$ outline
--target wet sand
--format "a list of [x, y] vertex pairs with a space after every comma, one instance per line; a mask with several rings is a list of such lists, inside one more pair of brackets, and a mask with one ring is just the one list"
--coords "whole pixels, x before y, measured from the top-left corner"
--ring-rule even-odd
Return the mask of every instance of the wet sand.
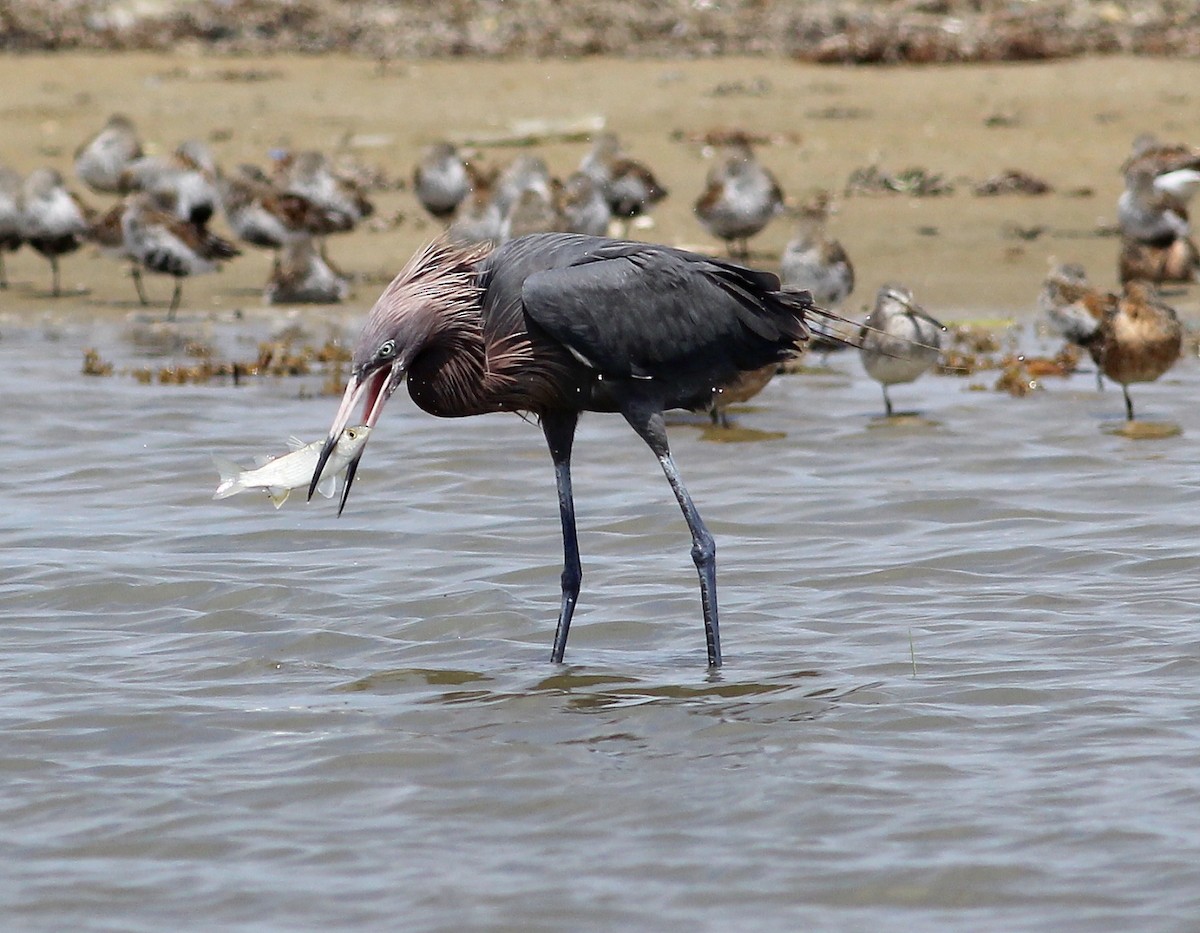
[[[1117, 239], [1103, 232], [1114, 224], [1120, 165], [1135, 134], [1150, 130], [1167, 139], [1194, 142], [1196, 62], [1109, 58], [1034, 64], [847, 69], [760, 58], [698, 61], [396, 62], [383, 71], [374, 61], [339, 56], [252, 58], [139, 54], [10, 57], [0, 60], [0, 80], [8, 90], [0, 112], [7, 132], [0, 159], [23, 172], [48, 163], [70, 174], [73, 151], [115, 109], [131, 115], [153, 151], [165, 151], [189, 136], [208, 140], [222, 164], [266, 163], [272, 147], [317, 148], [350, 156], [403, 186], [376, 191], [377, 222], [330, 243], [333, 258], [359, 279], [343, 312], [360, 315], [413, 250], [439, 231], [405, 188], [420, 146], [439, 137], [466, 139], [507, 133], [520, 120], [576, 121], [597, 116], [621, 135], [631, 153], [651, 164], [672, 193], [641, 238], [719, 251], [690, 212], [707, 167], [699, 137], [712, 128], [736, 126], [772, 138], [759, 152], [793, 201], [802, 202], [820, 187], [841, 193], [852, 171], [873, 164], [893, 173], [918, 166], [955, 184], [952, 195], [921, 198], [904, 195], [840, 197], [830, 230], [843, 241], [857, 267], [859, 284], [846, 309], [856, 313], [884, 281], [907, 283], [930, 310], [949, 318], [1033, 318], [1035, 296], [1049, 262], [1079, 260], [1099, 285], [1115, 286]], [[50, 299], [48, 264], [27, 249], [7, 259], [13, 287], [0, 296], [4, 317], [34, 320], [42, 316], [121, 315], [138, 310], [125, 268], [86, 249], [63, 262], [64, 284], [78, 294]], [[249, 248], [222, 273], [185, 283], [185, 313], [259, 310], [271, 257]], [[1007, 169], [1020, 169], [1053, 185], [1048, 195], [975, 196], [970, 186]], [[781, 218], [752, 242], [755, 265], [774, 269], [791, 227]], [[565, 174], [576, 165], [587, 145], [579, 141], [538, 145], [553, 170]], [[152, 277], [151, 297], [168, 300], [171, 281]], [[485, 161], [504, 162], [518, 150], [487, 147]], [[1195, 308], [1192, 292], [1172, 298], [1185, 317]], [[107, 198], [81, 191], [88, 202], [103, 208]]]

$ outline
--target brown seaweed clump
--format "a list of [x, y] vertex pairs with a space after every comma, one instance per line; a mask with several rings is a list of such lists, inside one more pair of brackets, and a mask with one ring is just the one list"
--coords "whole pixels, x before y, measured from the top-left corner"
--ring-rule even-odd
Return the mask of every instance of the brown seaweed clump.
[[954, 186], [941, 175], [920, 167], [912, 167], [895, 174], [886, 171], [875, 165], [854, 170], [847, 181], [844, 192], [847, 197], [857, 195], [905, 194], [917, 197], [938, 196], [952, 194]]

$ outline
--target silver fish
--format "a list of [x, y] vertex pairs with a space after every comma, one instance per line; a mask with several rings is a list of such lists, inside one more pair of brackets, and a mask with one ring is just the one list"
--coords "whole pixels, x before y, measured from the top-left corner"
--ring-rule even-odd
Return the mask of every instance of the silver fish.
[[[265, 489], [277, 510], [287, 499], [292, 489], [309, 486], [325, 441], [308, 444], [294, 437], [288, 440], [293, 452], [266, 461], [253, 470], [246, 470], [228, 459], [213, 455], [213, 461], [219, 472], [221, 481], [214, 494], [213, 499], [222, 499], [250, 489]], [[333, 497], [337, 484], [347, 467], [366, 443], [371, 429], [364, 425], [345, 428], [330, 457], [317, 491], [327, 498]]]

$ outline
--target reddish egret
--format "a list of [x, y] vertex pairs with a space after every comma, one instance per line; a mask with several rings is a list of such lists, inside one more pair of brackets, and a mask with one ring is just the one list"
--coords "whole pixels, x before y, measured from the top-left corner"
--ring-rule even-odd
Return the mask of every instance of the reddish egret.
[[[776, 275], [664, 246], [564, 233], [542, 233], [516, 239], [489, 253], [438, 240], [413, 258], [375, 303], [354, 349], [348, 385], [312, 480], [310, 495], [355, 406], [362, 399], [365, 425], [374, 426], [387, 400], [407, 376], [410, 395], [420, 408], [439, 417], [455, 417], [498, 411], [526, 412], [538, 417], [555, 467], [564, 549], [560, 611], [551, 660], [561, 662], [582, 579], [569, 468], [577, 420], [584, 411], [619, 412], [656, 455], [691, 531], [693, 556], [699, 575], [709, 665], [720, 666], [714, 544], [681, 478], [669, 448], [662, 412], [669, 408], [708, 409], [715, 390], [745, 372], [785, 359], [807, 335], [806, 312], [817, 312], [807, 291], [782, 291]], [[341, 502], [344, 508], [358, 460], [350, 462]]]

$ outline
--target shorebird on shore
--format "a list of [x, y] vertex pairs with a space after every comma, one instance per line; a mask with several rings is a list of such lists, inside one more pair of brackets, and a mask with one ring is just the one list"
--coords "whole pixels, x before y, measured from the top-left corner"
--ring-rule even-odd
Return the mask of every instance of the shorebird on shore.
[[269, 304], [329, 304], [342, 302], [350, 291], [347, 277], [330, 265], [321, 255], [311, 237], [285, 244], [264, 292], [264, 301]]
[[884, 285], [878, 291], [874, 308], [864, 322], [859, 334], [859, 347], [863, 365], [869, 376], [881, 384], [887, 417], [894, 414], [888, 391], [890, 385], [912, 382], [935, 365], [939, 359], [942, 333], [946, 327], [913, 302], [912, 291], [897, 285]]
[[141, 264], [128, 248], [122, 224], [122, 219], [127, 208], [127, 200], [131, 196], [127, 196], [94, 219], [87, 238], [98, 247], [101, 254], [115, 261], [129, 263], [129, 275], [133, 281], [141, 305], [145, 306], [149, 304], [142, 279]]
[[731, 138], [717, 161], [708, 172], [705, 189], [694, 205], [694, 212], [705, 228], [713, 235], [725, 241], [730, 257], [745, 259], [749, 256], [748, 239], [758, 233], [785, 208], [782, 190], [774, 175], [758, 161], [747, 139]]
[[61, 174], [54, 168], [38, 168], [25, 179], [22, 194], [22, 234], [25, 241], [50, 262], [52, 273], [52, 294], [57, 298], [61, 293], [59, 257], [78, 250], [88, 234], [94, 212], [73, 193], [66, 188]]
[[471, 190], [458, 206], [447, 231], [448, 239], [461, 246], [476, 244], [499, 244], [503, 233], [504, 217], [494, 195], [495, 174], [473, 170]]
[[1123, 295], [1119, 296], [1090, 287], [1081, 266], [1068, 264], [1055, 267], [1044, 284], [1039, 302], [1053, 325], [1070, 341], [1088, 351], [1101, 374], [1122, 385], [1128, 421], [1134, 420], [1134, 411], [1128, 387], [1132, 383], [1155, 381], [1171, 368], [1180, 355], [1182, 343], [1182, 327], [1174, 310], [1162, 301], [1154, 285], [1141, 279], [1125, 283]]
[[275, 185], [283, 192], [302, 196], [326, 213], [331, 225], [330, 233], [348, 232], [374, 213], [374, 206], [359, 184], [334, 172], [325, 154], [315, 151], [304, 151], [294, 154], [284, 154], [276, 160]]
[[4, 261], [4, 253], [17, 251], [24, 242], [22, 216], [22, 194], [23, 180], [19, 173], [5, 166], [0, 166], [0, 289], [6, 289], [8, 285], [7, 273]]
[[625, 154], [616, 133], [604, 132], [597, 135], [590, 150], [581, 160], [579, 170], [591, 177], [599, 186], [609, 205], [611, 215], [625, 226], [629, 220], [646, 214], [669, 193], [646, 164]]
[[577, 169], [568, 177], [563, 185], [562, 194], [562, 211], [566, 231], [585, 235], [602, 236], [606, 234], [612, 218], [612, 212], [601, 188], [594, 178]]
[[197, 140], [186, 140], [168, 157], [144, 156], [130, 163], [121, 176], [120, 190], [124, 193], [146, 192], [161, 202], [172, 204], [175, 215], [182, 220], [202, 228], [211, 220], [219, 205], [220, 197], [216, 182], [219, 170], [207, 145]]
[[781, 256], [781, 282], [785, 287], [806, 289], [812, 292], [814, 303], [821, 307], [831, 310], [838, 308], [852, 292], [855, 284], [854, 268], [847, 253], [840, 242], [827, 236], [826, 227], [831, 208], [830, 194], [822, 190], [813, 201], [800, 209], [795, 234], [787, 243]]
[[302, 195], [281, 191], [273, 185], [267, 175], [255, 166], [243, 164], [231, 175], [218, 174], [218, 186], [222, 208], [230, 228], [240, 240], [256, 247], [278, 251], [291, 244], [340, 230], [344, 222], [343, 216], [320, 207]]
[[502, 224], [500, 241], [505, 242], [532, 233], [565, 232], [566, 223], [560, 208], [561, 185], [555, 180], [547, 191], [534, 187], [524, 189], [510, 206]]
[[143, 157], [143, 148], [136, 128], [132, 120], [124, 114], [114, 112], [97, 133], [78, 148], [74, 157], [74, 169], [77, 177], [93, 191], [107, 194], [120, 193], [122, 189], [122, 176], [132, 163]]
[[176, 213], [163, 209], [162, 201], [147, 193], [139, 193], [127, 199], [121, 221], [126, 250], [145, 270], [172, 276], [175, 280], [175, 288], [168, 312], [168, 320], [172, 320], [180, 304], [183, 280], [188, 277], [218, 271], [222, 262], [241, 254], [235, 245], [199, 225], [180, 219]]
[[452, 217], [457, 207], [472, 189], [472, 178], [466, 161], [453, 143], [446, 141], [440, 141], [425, 147], [413, 172], [413, 192], [424, 209], [436, 219], [447, 220]]

